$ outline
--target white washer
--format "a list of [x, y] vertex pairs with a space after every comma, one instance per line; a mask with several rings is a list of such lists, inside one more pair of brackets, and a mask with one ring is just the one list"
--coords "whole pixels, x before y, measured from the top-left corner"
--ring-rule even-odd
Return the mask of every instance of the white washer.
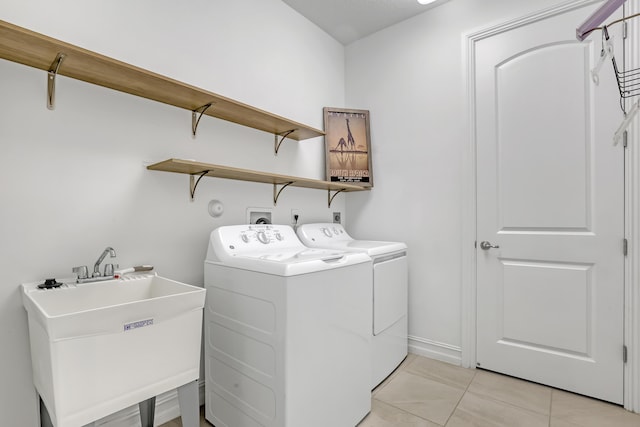
[[400, 242], [392, 242], [356, 240], [349, 236], [341, 224], [321, 223], [300, 225], [297, 229], [297, 233], [302, 243], [311, 248], [325, 248], [346, 251], [367, 253], [373, 260], [373, 273], [371, 290], [368, 297], [373, 299], [373, 310], [370, 322], [370, 332], [372, 336], [372, 344], [373, 360], [371, 389], [376, 388], [408, 355], [408, 322], [407, 318], [408, 294], [407, 245]]
[[333, 250], [310, 249], [302, 245], [291, 226], [281, 225], [239, 225], [219, 227], [211, 233], [204, 270], [207, 293], [205, 308], [205, 358], [206, 418], [217, 427], [328, 427], [354, 427], [369, 413], [371, 407], [370, 376], [371, 369], [370, 300], [366, 300], [372, 278], [371, 259], [364, 253], [349, 253]]

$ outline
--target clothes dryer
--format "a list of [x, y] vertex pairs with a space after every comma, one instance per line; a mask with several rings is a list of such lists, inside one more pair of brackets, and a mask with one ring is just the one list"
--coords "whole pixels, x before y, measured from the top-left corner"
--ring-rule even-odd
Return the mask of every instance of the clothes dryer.
[[371, 387], [373, 389], [395, 370], [408, 354], [408, 282], [407, 249], [406, 244], [399, 242], [356, 240], [349, 235], [341, 224], [322, 223], [300, 225], [297, 229], [298, 236], [305, 246], [313, 248], [324, 248], [352, 252], [360, 252], [368, 254], [373, 260], [373, 274], [368, 298], [372, 299], [372, 312], [370, 318], [370, 333], [372, 337], [372, 364]]
[[370, 323], [371, 299], [367, 298], [372, 277], [371, 259], [364, 253], [349, 253], [333, 250], [311, 249], [303, 246], [290, 226], [276, 225], [241, 225], [219, 227], [211, 233], [204, 270], [207, 293], [205, 308], [205, 418], [216, 426], [243, 427], [267, 426], [272, 427], [354, 427], [370, 412], [370, 352], [371, 346]]

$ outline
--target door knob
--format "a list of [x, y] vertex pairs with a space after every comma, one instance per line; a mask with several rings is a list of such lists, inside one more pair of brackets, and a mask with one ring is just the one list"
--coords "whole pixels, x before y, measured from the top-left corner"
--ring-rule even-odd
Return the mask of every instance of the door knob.
[[480, 244], [480, 248], [484, 250], [488, 250], [492, 248], [499, 248], [499, 245], [492, 245], [490, 242], [486, 241], [482, 241]]

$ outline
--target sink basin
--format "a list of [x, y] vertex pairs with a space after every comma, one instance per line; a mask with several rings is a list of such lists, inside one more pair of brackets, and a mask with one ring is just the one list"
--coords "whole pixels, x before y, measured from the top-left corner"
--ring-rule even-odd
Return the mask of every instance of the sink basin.
[[38, 289], [37, 284], [22, 284], [24, 306], [28, 314], [29, 329], [34, 382], [55, 427], [80, 426], [195, 380], [199, 378], [202, 316], [206, 289], [170, 280], [153, 274], [143, 274], [99, 282], [81, 284], [65, 283], [60, 288]]

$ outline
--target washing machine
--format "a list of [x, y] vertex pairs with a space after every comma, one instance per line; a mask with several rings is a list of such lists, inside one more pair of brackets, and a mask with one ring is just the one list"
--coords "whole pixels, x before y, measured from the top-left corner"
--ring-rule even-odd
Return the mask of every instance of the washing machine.
[[371, 387], [373, 389], [395, 370], [408, 354], [408, 284], [407, 245], [400, 242], [373, 241], [352, 239], [341, 224], [323, 223], [298, 225], [297, 234], [304, 245], [313, 248], [325, 248], [344, 251], [367, 253], [372, 259], [373, 272], [369, 295], [373, 307], [370, 318], [370, 333], [372, 337], [372, 364]]
[[309, 249], [302, 244], [291, 227], [284, 225], [239, 225], [219, 227], [211, 233], [204, 268], [205, 285], [207, 292], [205, 307], [205, 418], [217, 427], [354, 427], [369, 413], [371, 406], [370, 380], [371, 364], [370, 314], [372, 302], [367, 297], [372, 276], [371, 259], [366, 253], [349, 253], [335, 250]]

